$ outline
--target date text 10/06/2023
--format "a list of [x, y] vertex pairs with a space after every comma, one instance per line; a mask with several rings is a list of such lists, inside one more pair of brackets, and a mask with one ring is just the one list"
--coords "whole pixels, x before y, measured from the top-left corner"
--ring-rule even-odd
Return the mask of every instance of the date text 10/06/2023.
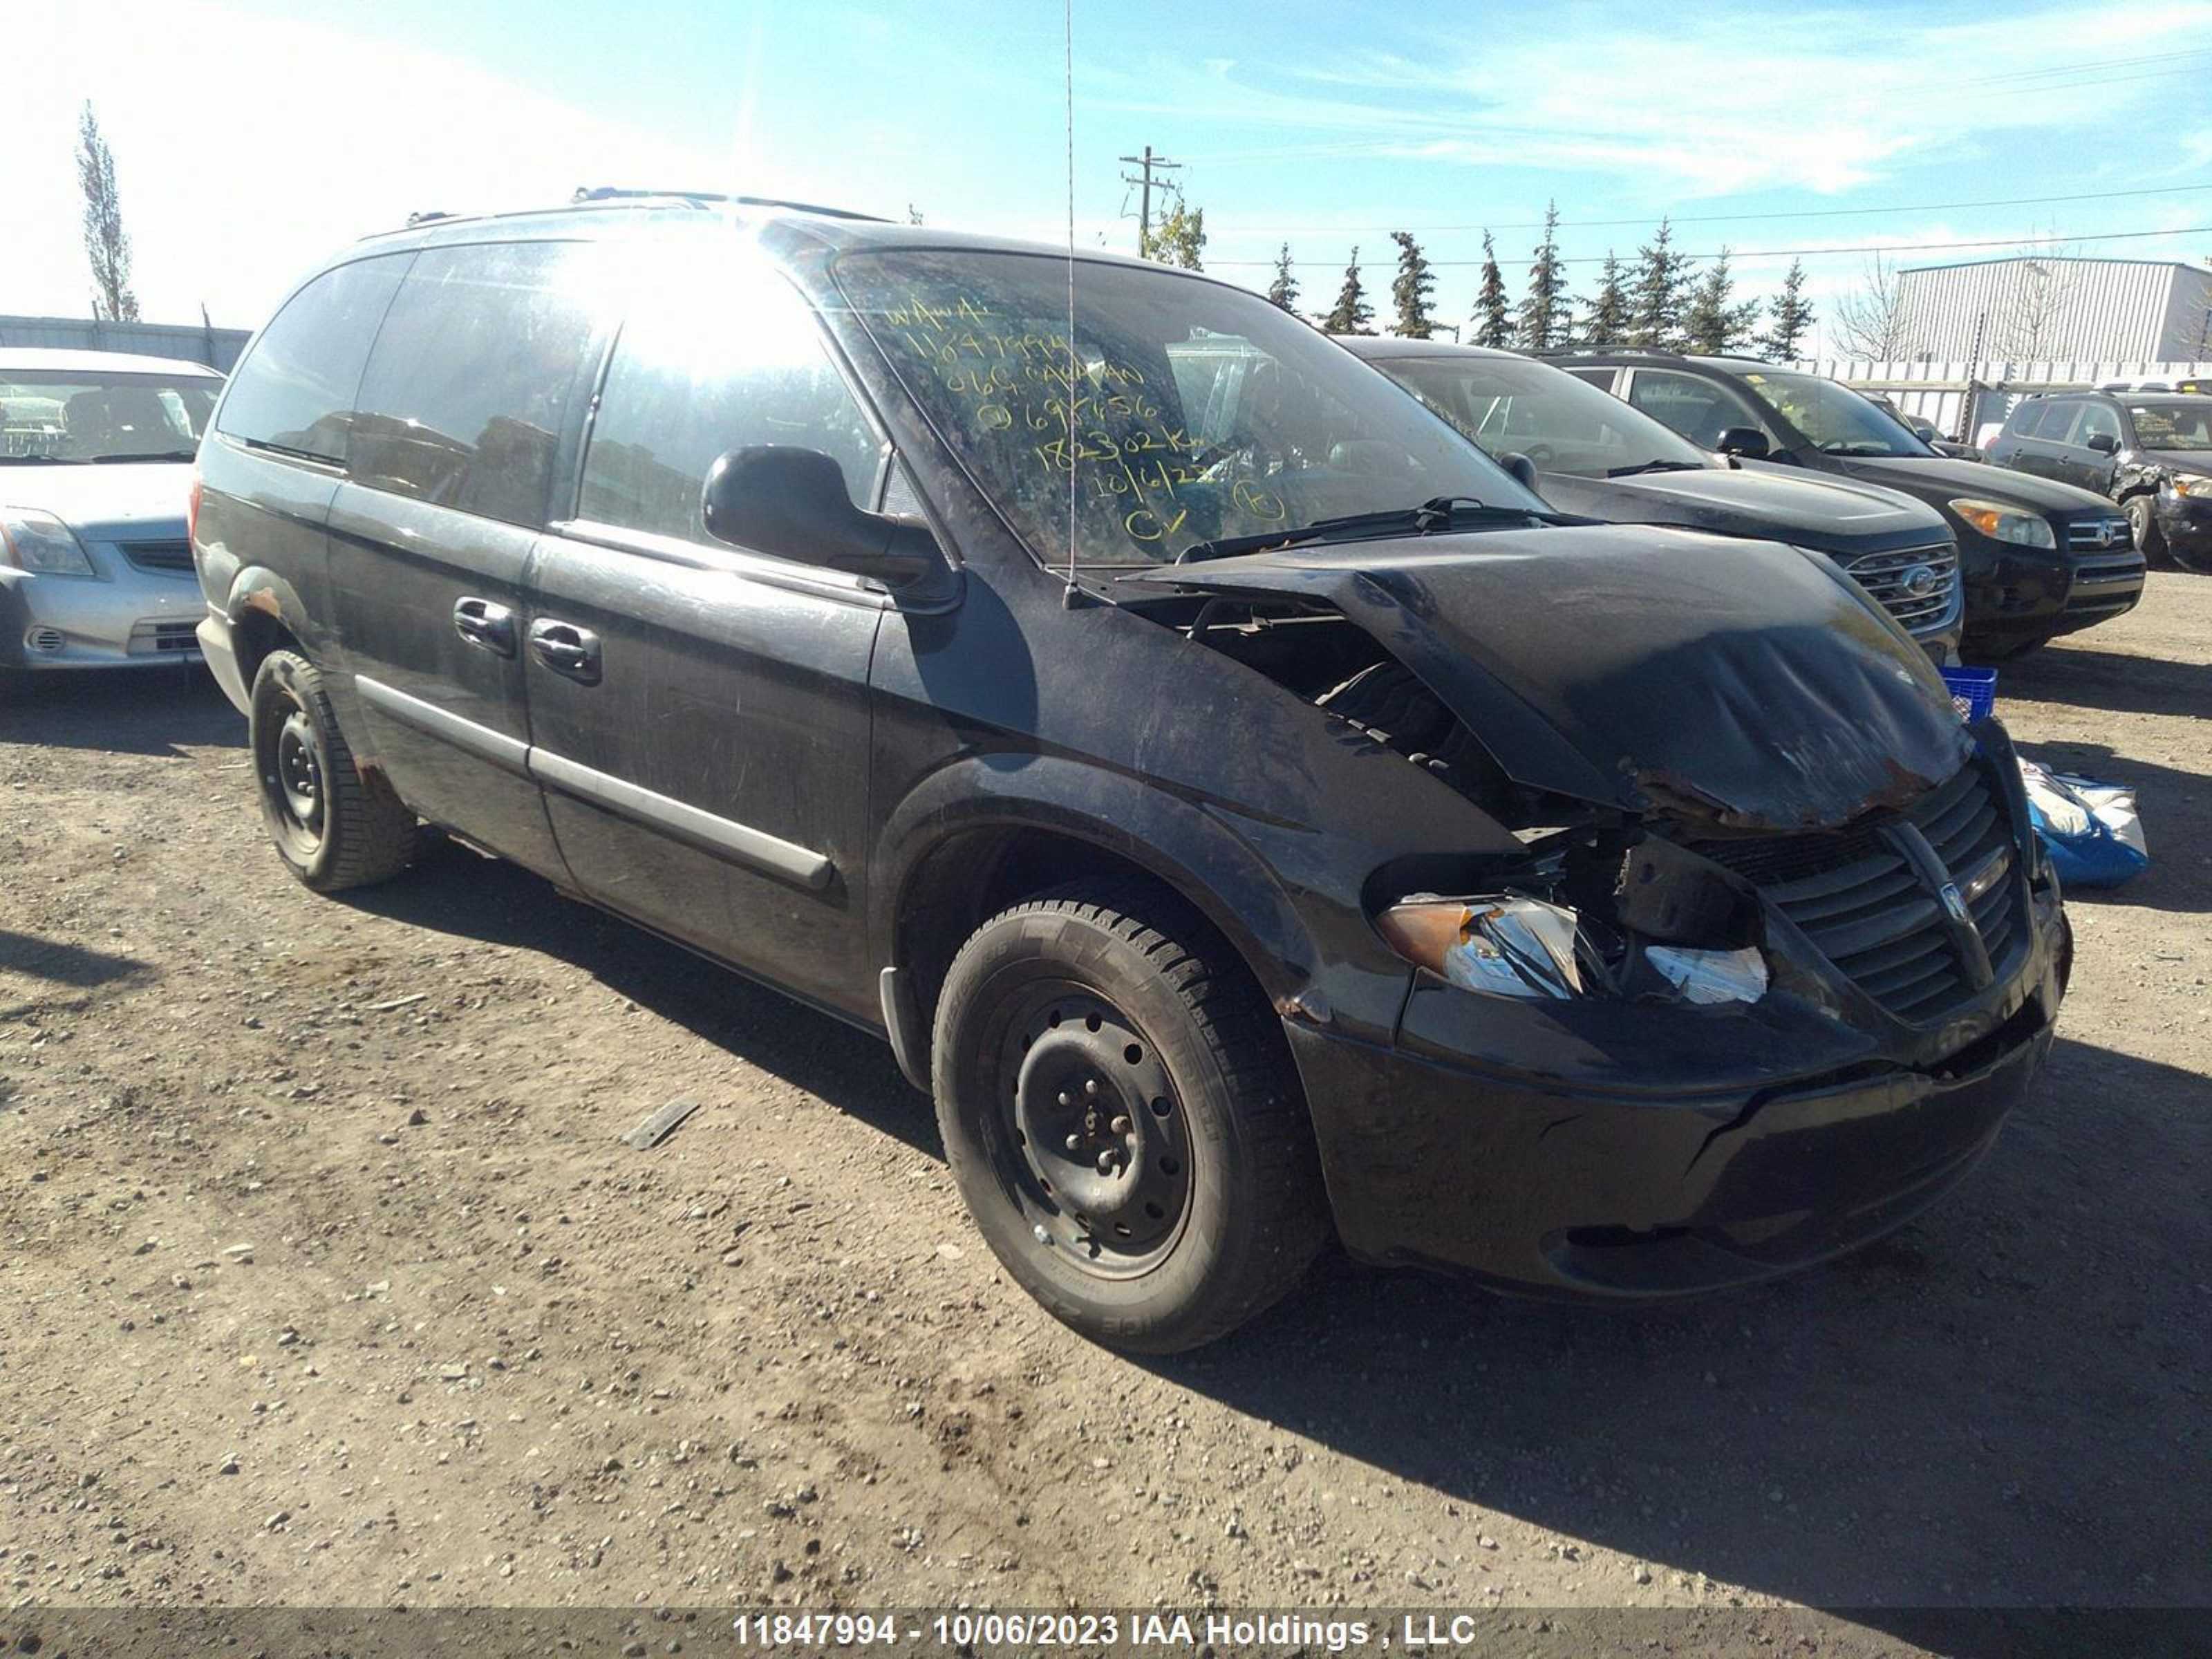
[[988, 305], [964, 296], [940, 304], [911, 295], [881, 318], [910, 356], [923, 363], [953, 401], [960, 423], [975, 442], [1007, 444], [1013, 459], [1076, 487], [1085, 520], [1105, 519], [1140, 550], [1186, 532], [1190, 509], [1183, 493], [1200, 484], [1224, 495], [1218, 506], [1245, 529], [1263, 530], [1285, 520], [1284, 501], [1261, 477], [1222, 476], [1202, 440], [1164, 414], [1160, 392], [1144, 368], [1105, 352], [1085, 350], [1053, 327], [1024, 327], [995, 316]]
[[1304, 1648], [1339, 1654], [1364, 1649], [1418, 1650], [1468, 1647], [1495, 1633], [1494, 1623], [1467, 1612], [1419, 1613], [1351, 1618], [1294, 1611], [1260, 1613], [1097, 1613], [1015, 1611], [944, 1613], [756, 1613], [739, 1616], [733, 1629], [742, 1646], [762, 1650], [928, 1644], [950, 1650], [1139, 1649], [1240, 1650]]

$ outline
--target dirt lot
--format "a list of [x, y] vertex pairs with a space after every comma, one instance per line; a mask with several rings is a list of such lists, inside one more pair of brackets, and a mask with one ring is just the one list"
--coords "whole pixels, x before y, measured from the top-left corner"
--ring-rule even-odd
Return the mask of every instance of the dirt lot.
[[[1452, 1283], [1325, 1261], [1304, 1292], [1223, 1346], [1175, 1361], [1137, 1364], [1077, 1341], [1017, 1292], [969, 1231], [942, 1164], [929, 1111], [878, 1045], [456, 848], [404, 882], [332, 902], [284, 877], [251, 806], [240, 721], [207, 682], [176, 678], [43, 687], [0, 710], [0, 1577], [7, 1603], [1116, 1605], [2187, 1604], [2212, 1603], [2208, 1119], [2212, 1110], [2212, 578], [2162, 574], [2135, 615], [2006, 670], [2000, 708], [2033, 756], [2139, 786], [2155, 867], [2120, 895], [2075, 901], [2079, 965], [2051, 1069], [1984, 1168], [1934, 1213], [1856, 1258], [1760, 1292], [1627, 1315], [1508, 1304]], [[637, 1152], [616, 1137], [673, 1096], [704, 1103], [665, 1145]]]

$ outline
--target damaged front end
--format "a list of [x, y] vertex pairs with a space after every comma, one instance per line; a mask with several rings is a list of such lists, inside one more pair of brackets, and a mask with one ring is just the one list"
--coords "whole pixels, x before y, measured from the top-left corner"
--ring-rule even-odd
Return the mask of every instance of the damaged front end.
[[1848, 1247], [1903, 1219], [1972, 1166], [2047, 1047], [2067, 955], [2056, 884], [2039, 859], [2002, 729], [1961, 726], [1926, 660], [1834, 573], [1813, 560], [1759, 544], [1591, 528], [1573, 535], [1510, 533], [1281, 551], [1149, 572], [1144, 581], [1209, 596], [1190, 634], [1302, 694], [1357, 741], [1381, 744], [1440, 780], [1509, 833], [1516, 852], [1389, 861], [1368, 877], [1364, 904], [1376, 935], [1411, 971], [1388, 1058], [1291, 1024], [1346, 1243], [1364, 1256], [1449, 1264], [1533, 1292], [1641, 1296], [1760, 1278]]

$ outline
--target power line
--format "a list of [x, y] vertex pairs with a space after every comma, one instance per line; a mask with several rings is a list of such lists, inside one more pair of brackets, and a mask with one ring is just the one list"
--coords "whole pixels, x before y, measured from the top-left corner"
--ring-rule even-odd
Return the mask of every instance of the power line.
[[[2091, 201], [2212, 191], [2212, 183], [2044, 196], [1929, 204], [1782, 210], [1739, 214], [1662, 215], [1674, 225], [1772, 221], [1964, 210], [1972, 209], [2067, 204]], [[1544, 228], [1543, 221], [1505, 223], [1323, 225], [1238, 225], [1234, 228], [1238, 234], [1360, 234], [1402, 229], [1425, 234], [1489, 230], [1494, 233]], [[1658, 218], [1647, 216], [1598, 221], [1559, 221], [1558, 228], [1651, 228]]]
[[[1724, 251], [1731, 262], [1759, 258], [1796, 258], [1836, 254], [1914, 253], [1997, 247], [2008, 248], [2212, 234], [2212, 226], [2124, 232], [2005, 238], [1964, 241], [1886, 244], [1849, 244], [1829, 246], [1802, 246], [1763, 250], [1731, 248]], [[1208, 259], [1208, 268], [1273, 266], [1276, 259]], [[1479, 259], [1439, 259], [1428, 262], [1435, 267], [1472, 267], [1486, 263]], [[1585, 256], [1559, 259], [1562, 264], [1602, 264], [1603, 257]], [[1722, 256], [1719, 252], [1679, 254], [1688, 260], [1712, 260]], [[1292, 260], [1292, 265], [1334, 264], [1333, 258]]]

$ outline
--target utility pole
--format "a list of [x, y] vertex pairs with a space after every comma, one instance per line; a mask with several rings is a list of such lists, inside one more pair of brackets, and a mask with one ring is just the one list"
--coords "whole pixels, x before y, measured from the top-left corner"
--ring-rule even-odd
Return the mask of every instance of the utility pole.
[[[1123, 163], [1140, 167], [1140, 173], [1135, 176], [1125, 173], [1122, 176], [1125, 184], [1138, 185], [1140, 190], [1139, 234], [1139, 254], [1143, 256], [1148, 250], [1151, 217], [1150, 208], [1156, 170], [1164, 173], [1177, 169], [1183, 164], [1155, 155], [1151, 146], [1146, 144], [1140, 155], [1126, 155], [1117, 158]], [[1164, 191], [1174, 187], [1164, 178], [1159, 185]]]

